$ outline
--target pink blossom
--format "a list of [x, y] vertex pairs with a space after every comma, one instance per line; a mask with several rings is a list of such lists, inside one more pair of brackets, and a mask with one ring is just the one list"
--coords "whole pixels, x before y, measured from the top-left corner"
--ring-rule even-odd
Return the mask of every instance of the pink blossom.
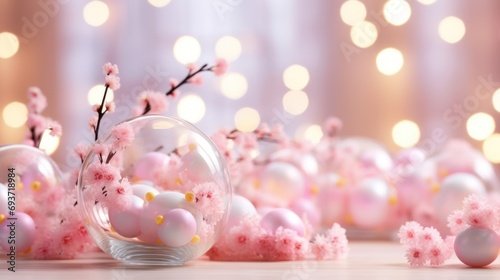
[[143, 111], [144, 111], [144, 107], [136, 106], [134, 106], [132, 110], [132, 116], [135, 117], [142, 115]]
[[464, 212], [461, 210], [454, 210], [447, 218], [448, 223], [447, 225], [449, 228], [452, 234], [456, 235], [468, 227], [464, 219]]
[[253, 150], [257, 148], [257, 142], [256, 135], [252, 133], [237, 133], [234, 140], [236, 144], [237, 144], [241, 147], [246, 150]]
[[47, 122], [47, 119], [41, 115], [32, 113], [31, 112], [28, 116], [27, 123], [29, 128], [35, 128], [42, 131], [45, 130]]
[[257, 130], [256, 129], [257, 138], [259, 138], [259, 139], [271, 134], [271, 130], [268, 124], [263, 122], [263, 124], [262, 122]]
[[203, 84], [203, 77], [200, 75], [196, 75], [194, 76], [189, 79], [189, 83], [190, 83], [194, 85], [199, 86]]
[[415, 266], [422, 266], [428, 261], [428, 257], [426, 253], [421, 249], [417, 247], [411, 246], [413, 247], [408, 248], [406, 254], [407, 261], [408, 261], [410, 265]]
[[107, 112], [111, 113], [115, 111], [116, 106], [114, 102], [112, 101], [108, 101], [110, 102], [107, 102], [105, 106], [106, 106], [106, 112]]
[[110, 89], [114, 91], [119, 89], [120, 87], [120, 79], [118, 76], [114, 75], [109, 75], [104, 79], [106, 80], [105, 85], [110, 88]]
[[194, 63], [190, 63], [186, 65], [187, 68], [189, 72], [190, 73], [194, 72], [197, 68], [195, 64]]
[[123, 209], [131, 202], [130, 197], [132, 194], [132, 189], [130, 183], [127, 178], [122, 178], [120, 182], [115, 183], [108, 188], [106, 188], [108, 192], [107, 192], [104, 200], [103, 201], [108, 208], [112, 208]]
[[400, 227], [399, 231], [398, 236], [400, 239], [400, 243], [401, 243], [408, 246], [415, 245], [417, 242], [417, 238], [422, 231], [423, 230], [422, 226], [418, 223], [414, 221], [409, 221], [411, 222], [406, 222], [406, 224]]
[[228, 150], [227, 149], [228, 142], [227, 135], [227, 131], [223, 129], [216, 131], [210, 138], [212, 138], [211, 139], [219, 150], [222, 151]]
[[441, 265], [447, 260], [446, 255], [444, 251], [443, 244], [442, 242], [437, 242], [432, 244], [428, 250], [428, 256], [430, 263], [430, 265]]
[[84, 159], [87, 155], [91, 148], [91, 147], [82, 143], [79, 143], [74, 149], [75, 154], [83, 161]]
[[99, 155], [103, 157], [107, 156], [110, 150], [110, 149], [109, 145], [101, 143], [96, 143], [94, 146], [93, 151], [95, 155]]
[[169, 104], [167, 99], [164, 93], [147, 90], [147, 91], [142, 92], [140, 95], [141, 103], [144, 103], [147, 107], [148, 103], [150, 107], [150, 111], [147, 113], [154, 114], [159, 114], [164, 113], [167, 109]]
[[327, 133], [324, 133], [331, 137], [336, 134], [342, 127], [342, 121], [339, 119], [334, 117], [330, 117], [328, 118], [327, 118], [323, 125], [323, 130]]
[[271, 137], [274, 139], [280, 140], [285, 139], [287, 138], [283, 128], [283, 125], [279, 123], [278, 123], [274, 125], [273, 125], [271, 129]]
[[96, 128], [98, 120], [98, 116], [94, 115], [95, 116], [90, 117], [89, 122], [89, 126], [93, 132]]
[[418, 235], [418, 239], [417, 241], [420, 247], [425, 248], [430, 245], [435, 243], [439, 243], [443, 241], [438, 231], [433, 227], [425, 227]]
[[477, 227], [486, 228], [492, 228], [493, 224], [491, 223], [493, 216], [493, 211], [490, 210], [492, 209], [482, 209], [478, 210], [464, 211], [464, 219], [468, 225]]
[[100, 104], [95, 104], [93, 105], [92, 106], [92, 111], [94, 112], [98, 112], [101, 108]]
[[324, 235], [318, 235], [314, 240], [311, 246], [311, 250], [317, 260], [323, 260], [331, 258], [333, 254], [329, 245]]
[[58, 122], [51, 120], [50, 120], [47, 126], [47, 127], [50, 131], [50, 135], [53, 136], [61, 137], [62, 133], [62, 129], [60, 124]]
[[[177, 79], [173, 78], [172, 78], [170, 79], [169, 80], [169, 84], [171, 88], [174, 88], [178, 86], [179, 82]], [[175, 98], [176, 97], [180, 94], [180, 91], [176, 89], [177, 90], [172, 91], [171, 95]]]
[[119, 72], [118, 66], [116, 64], [112, 64], [109, 62], [108, 62], [103, 65], [103, 74], [107, 76], [108, 75], [117, 75]]
[[84, 175], [84, 180], [87, 184], [92, 185], [99, 185], [98, 189], [102, 186], [109, 186], [120, 178], [120, 174], [119, 170], [115, 167], [109, 164], [102, 164], [98, 162], [94, 162], [88, 166], [87, 171]]
[[224, 200], [220, 192], [220, 186], [213, 182], [208, 182], [204, 183], [195, 185], [192, 191], [194, 193], [196, 200], [195, 207], [200, 210], [200, 212], [207, 216], [207, 223], [216, 223], [221, 219], [224, 214], [225, 207], [224, 206]]
[[134, 139], [134, 133], [133, 129], [129, 123], [124, 122], [120, 124], [119, 124], [112, 128], [111, 133], [111, 135], [113, 139], [112, 146], [114, 150], [121, 150], [131, 145]]
[[213, 73], [214, 71], [215, 76], [220, 76], [227, 72], [228, 67], [228, 63], [225, 59], [219, 58], [218, 59], [217, 57], [216, 62], [213, 68]]
[[29, 112], [38, 114], [42, 112], [47, 106], [47, 101], [45, 96], [42, 92], [38, 87], [31, 87], [29, 88], [28, 89], [28, 99], [29, 97], [28, 108]]
[[477, 194], [471, 194], [464, 199], [463, 204], [464, 211], [478, 210], [478, 209], [487, 204], [486, 198]]

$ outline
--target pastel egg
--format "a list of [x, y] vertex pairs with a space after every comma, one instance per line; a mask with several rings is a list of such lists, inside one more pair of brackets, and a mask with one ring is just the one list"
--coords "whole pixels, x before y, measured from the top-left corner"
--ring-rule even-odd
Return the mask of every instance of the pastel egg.
[[158, 173], [167, 168], [170, 158], [165, 154], [158, 152], [149, 152], [143, 156], [136, 162], [134, 171], [134, 175], [137, 179], [142, 180], [155, 181]]
[[182, 246], [188, 244], [192, 240], [196, 233], [197, 228], [196, 221], [194, 217], [189, 211], [179, 208], [168, 211], [163, 217], [163, 219], [160, 223], [158, 227], [158, 236], [162, 243], [168, 246], [175, 247]]
[[311, 200], [303, 198], [299, 198], [291, 203], [289, 207], [289, 209], [293, 211], [295, 213], [300, 217], [305, 217], [312, 227], [318, 227], [320, 223], [321, 218], [321, 214], [318, 208]]
[[433, 206], [438, 222], [440, 223], [439, 228], [446, 228], [447, 220], [448, 215], [454, 210], [461, 209], [464, 198], [471, 194], [478, 194], [483, 195], [487, 193], [483, 183], [474, 175], [466, 173], [456, 173], [446, 177], [442, 182], [440, 190], [436, 195], [433, 201]]
[[231, 228], [240, 224], [245, 215], [253, 215], [257, 213], [256, 209], [250, 201], [244, 197], [239, 195], [232, 195], [232, 201], [228, 221], [226, 225], [227, 230]]
[[283, 162], [272, 162], [263, 171], [261, 177], [262, 190], [288, 203], [301, 195], [305, 192], [305, 184], [304, 177], [300, 171], [296, 167], [291, 164]]
[[[0, 223], [0, 247], [6, 251], [10, 251], [10, 246], [15, 246], [17, 252], [22, 252], [28, 250], [34, 242], [36, 234], [36, 226], [33, 220], [29, 215], [22, 212], [17, 212], [14, 216], [5, 215]], [[9, 220], [10, 217], [16, 218], [16, 220]], [[12, 243], [12, 238], [15, 238], [15, 243]]]
[[304, 236], [305, 232], [305, 226], [303, 222], [297, 214], [290, 210], [285, 208], [276, 208], [267, 213], [262, 219], [260, 223], [263, 228], [269, 231], [274, 233], [279, 227], [286, 229], [290, 229], [296, 231], [299, 236]]
[[155, 196], [159, 194], [159, 191], [151, 185], [143, 183], [136, 183], [131, 186], [131, 187], [133, 195], [138, 197], [147, 202], [150, 202]]
[[349, 204], [349, 212], [351, 215], [354, 223], [361, 228], [368, 229], [372, 229], [382, 225], [388, 218], [389, 208], [389, 194], [390, 196], [389, 188], [386, 182], [381, 179], [374, 178], [364, 180], [357, 186], [356, 186], [351, 194]]
[[180, 172], [181, 172], [188, 178], [185, 178], [195, 183], [199, 183], [208, 181], [212, 180], [214, 170], [211, 169], [210, 165], [208, 165], [206, 160], [202, 153], [205, 151], [199, 151], [199, 148], [194, 148], [186, 154], [181, 158], [182, 163], [180, 168]]
[[108, 210], [109, 220], [114, 230], [119, 234], [124, 237], [131, 238], [136, 237], [141, 234], [140, 222], [141, 216], [141, 212], [143, 208], [144, 201], [138, 197], [134, 195], [130, 195], [131, 202], [123, 209], [119, 209], [111, 208]]
[[180, 207], [185, 201], [185, 197], [182, 193], [173, 191], [167, 191], [159, 194], [155, 196], [153, 200], [145, 205], [142, 212], [141, 217], [140, 223], [141, 233], [137, 238], [148, 243], [157, 243], [158, 240], [156, 219], [158, 215], [162, 215], [166, 214], [170, 210]]
[[490, 229], [471, 227], [459, 233], [455, 240], [454, 247], [455, 252], [460, 261], [469, 266], [474, 267], [483, 267], [492, 263], [498, 256], [500, 248], [500, 240], [498, 235]]
[[321, 175], [316, 179], [316, 184], [319, 189], [318, 193], [316, 196], [316, 206], [319, 209], [321, 218], [321, 224], [326, 227], [331, 227], [333, 223], [342, 221], [346, 217], [347, 203], [347, 189], [342, 180], [337, 174], [329, 172]]

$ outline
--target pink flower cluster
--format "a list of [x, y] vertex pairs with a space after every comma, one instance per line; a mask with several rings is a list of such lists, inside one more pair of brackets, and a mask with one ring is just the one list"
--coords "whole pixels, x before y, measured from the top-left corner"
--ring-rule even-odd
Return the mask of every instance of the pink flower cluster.
[[47, 130], [51, 136], [55, 136], [60, 137], [62, 134], [62, 129], [59, 123], [49, 118], [42, 115], [41, 114], [47, 106], [47, 102], [46, 98], [39, 88], [35, 87], [30, 87], [27, 94], [29, 99], [27, 106], [28, 110], [28, 118], [27, 123], [29, 129], [25, 139], [24, 143], [35, 147], [39, 147], [44, 133]]
[[474, 194], [465, 198], [463, 204], [463, 209], [453, 211], [448, 217], [448, 226], [452, 234], [457, 235], [462, 231], [472, 226], [483, 228], [490, 228], [498, 234], [500, 234], [500, 209], [496, 203], [483, 196]]
[[200, 213], [203, 213], [206, 218], [205, 219], [209, 224], [219, 222], [223, 216], [225, 212], [224, 201], [221, 195], [221, 189], [216, 183], [212, 182], [206, 182], [199, 184], [195, 185], [192, 191], [195, 196], [195, 207], [200, 210]]
[[260, 225], [260, 215], [247, 215], [240, 223], [240, 224], [229, 229], [207, 253], [211, 260], [238, 261], [276, 261], [299, 260], [313, 257], [319, 260], [330, 259], [335, 260], [341, 258], [346, 257], [348, 252], [348, 242], [345, 234], [345, 230], [337, 224], [323, 234], [316, 235], [311, 245], [307, 237], [299, 236], [296, 231], [280, 227], [273, 232], [268, 231]]
[[412, 221], [403, 225], [400, 229], [398, 234], [400, 241], [406, 248], [406, 258], [410, 265], [415, 266], [422, 266], [428, 263], [431, 265], [441, 265], [453, 255], [453, 243], [454, 237], [448, 237], [444, 240], [436, 229], [432, 227], [422, 227], [419, 223]]

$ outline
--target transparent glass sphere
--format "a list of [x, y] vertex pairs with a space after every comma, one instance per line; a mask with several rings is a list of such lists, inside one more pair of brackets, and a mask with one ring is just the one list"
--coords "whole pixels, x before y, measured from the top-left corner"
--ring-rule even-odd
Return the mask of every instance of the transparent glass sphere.
[[45, 226], [50, 219], [55, 216], [65, 194], [65, 190], [62, 183], [62, 175], [60, 169], [49, 156], [39, 149], [25, 145], [7, 145], [0, 148], [0, 250], [9, 251], [12, 244], [8, 243], [11, 233], [6, 225], [11, 219], [16, 218], [16, 251], [29, 255], [30, 250], [37, 238], [45, 238], [37, 234], [37, 228]]
[[[187, 122], [176, 118], [157, 115], [147, 115], [128, 120], [118, 125], [99, 139], [90, 151], [81, 168], [77, 186], [78, 205], [80, 213], [90, 234], [100, 248], [115, 258], [130, 264], [147, 265], [180, 265], [203, 254], [211, 248], [221, 233], [227, 221], [232, 191], [229, 173], [225, 160], [210, 139], [194, 126]], [[134, 132], [127, 147], [122, 149], [116, 148], [116, 142], [121, 134], [116, 129], [124, 124]], [[117, 184], [116, 175], [113, 170], [120, 172]], [[111, 165], [111, 172], [102, 165]], [[125, 201], [119, 204], [116, 200]], [[112, 159], [108, 161], [110, 154]]]

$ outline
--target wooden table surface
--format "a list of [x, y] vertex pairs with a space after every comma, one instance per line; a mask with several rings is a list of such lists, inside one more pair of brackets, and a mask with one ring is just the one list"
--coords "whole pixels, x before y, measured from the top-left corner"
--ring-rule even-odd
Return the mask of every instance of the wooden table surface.
[[127, 266], [113, 259], [102, 253], [92, 253], [75, 260], [49, 261], [31, 260], [17, 260], [16, 272], [9, 272], [4, 258], [0, 266], [0, 279], [27, 279], [34, 280], [57, 279], [85, 280], [104, 279], [116, 280], [121, 279], [131, 280], [171, 279], [234, 279], [240, 280], [251, 279], [263, 280], [268, 279], [298, 280], [313, 279], [342, 280], [347, 279], [441, 279], [453, 280], [500, 279], [500, 258], [487, 268], [479, 269], [469, 268], [462, 264], [455, 256], [444, 265], [439, 267], [414, 268], [409, 266], [404, 259], [404, 250], [399, 244], [386, 242], [350, 242], [350, 255], [345, 259], [337, 261], [315, 261], [311, 260], [287, 262], [217, 262], [209, 261], [203, 258], [192, 261], [181, 267], [143, 267]]

